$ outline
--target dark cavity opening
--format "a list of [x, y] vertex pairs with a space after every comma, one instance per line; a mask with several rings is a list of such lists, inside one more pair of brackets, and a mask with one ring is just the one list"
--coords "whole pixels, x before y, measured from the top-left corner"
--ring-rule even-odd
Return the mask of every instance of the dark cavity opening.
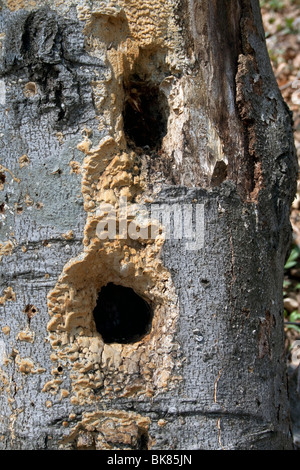
[[138, 450], [148, 450], [149, 438], [148, 434], [146, 433], [141, 433], [138, 438], [138, 442], [137, 447]]
[[163, 137], [167, 134], [167, 122], [169, 111], [168, 103], [165, 96], [158, 86], [148, 81], [144, 81], [137, 76], [133, 76], [131, 80], [124, 86], [125, 94], [125, 101], [123, 113], [124, 130], [128, 145], [131, 147], [148, 148], [151, 150], [158, 150], [161, 146]]
[[151, 330], [152, 318], [153, 317], [152, 310], [149, 305], [145, 300], [135, 293], [133, 289], [111, 283], [101, 288], [93, 314], [97, 330], [101, 335], [105, 343], [119, 343], [124, 344], [133, 343], [139, 341]]

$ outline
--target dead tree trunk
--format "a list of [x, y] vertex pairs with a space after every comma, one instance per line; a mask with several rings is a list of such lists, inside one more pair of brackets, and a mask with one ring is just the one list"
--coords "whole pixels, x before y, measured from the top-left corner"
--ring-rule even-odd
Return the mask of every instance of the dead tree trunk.
[[268, 58], [258, 0], [168, 0], [56, 1], [2, 0], [0, 16], [1, 65], [0, 94], [1, 127], [0, 194], [0, 257], [1, 261], [0, 334], [1, 386], [0, 449], [291, 449], [284, 352], [282, 290], [283, 266], [290, 240], [289, 208], [295, 192], [297, 171], [290, 115], [278, 89]]

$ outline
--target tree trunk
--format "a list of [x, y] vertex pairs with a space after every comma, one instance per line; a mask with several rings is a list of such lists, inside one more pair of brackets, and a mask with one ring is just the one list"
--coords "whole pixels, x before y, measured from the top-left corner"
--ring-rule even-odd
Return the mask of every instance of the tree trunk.
[[266, 49], [258, 0], [171, 0], [59, 1], [1, 0], [1, 39], [2, 49], [0, 97], [2, 151], [0, 164], [1, 260], [0, 334], [1, 390], [0, 449], [292, 449], [289, 419], [284, 351], [282, 290], [283, 270], [291, 235], [288, 211], [296, 189], [297, 168], [290, 114], [279, 92]]

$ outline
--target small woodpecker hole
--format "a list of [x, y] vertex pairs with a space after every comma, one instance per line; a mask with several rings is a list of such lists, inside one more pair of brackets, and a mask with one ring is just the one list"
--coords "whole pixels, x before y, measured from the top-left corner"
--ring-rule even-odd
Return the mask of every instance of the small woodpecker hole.
[[136, 294], [133, 289], [110, 283], [102, 288], [98, 296], [97, 303], [93, 313], [95, 323], [97, 331], [101, 334], [103, 340], [106, 344], [115, 343], [127, 344], [136, 342], [141, 340], [144, 336], [150, 332], [151, 328], [153, 315], [151, 307], [143, 298]]
[[158, 86], [148, 81], [142, 80], [138, 76], [134, 75], [124, 87], [125, 93], [125, 100], [123, 112], [124, 130], [129, 147], [148, 148], [151, 150], [158, 150], [161, 146], [163, 137], [167, 134], [167, 122], [169, 111], [167, 99]]

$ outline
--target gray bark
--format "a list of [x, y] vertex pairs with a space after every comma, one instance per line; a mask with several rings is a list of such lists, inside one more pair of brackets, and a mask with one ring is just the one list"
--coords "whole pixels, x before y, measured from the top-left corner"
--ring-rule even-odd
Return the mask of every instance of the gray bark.
[[[297, 173], [290, 114], [280, 94], [268, 58], [258, 0], [140, 2], [56, 1], [1, 1], [0, 28], [2, 46], [0, 99], [1, 125], [0, 196], [1, 217], [0, 390], [0, 449], [292, 449], [290, 427], [284, 349], [282, 288], [283, 268], [290, 240], [289, 208], [295, 192]], [[196, 250], [187, 249], [185, 239], [149, 240], [101, 241], [96, 237], [97, 209], [103, 201], [116, 205], [121, 195], [127, 195], [129, 204], [204, 205], [204, 245]], [[151, 332], [135, 344], [104, 344], [92, 318], [99, 291], [109, 282], [132, 288], [153, 306], [154, 315]], [[151, 96], [151, 102], [142, 109], [144, 96]]]

